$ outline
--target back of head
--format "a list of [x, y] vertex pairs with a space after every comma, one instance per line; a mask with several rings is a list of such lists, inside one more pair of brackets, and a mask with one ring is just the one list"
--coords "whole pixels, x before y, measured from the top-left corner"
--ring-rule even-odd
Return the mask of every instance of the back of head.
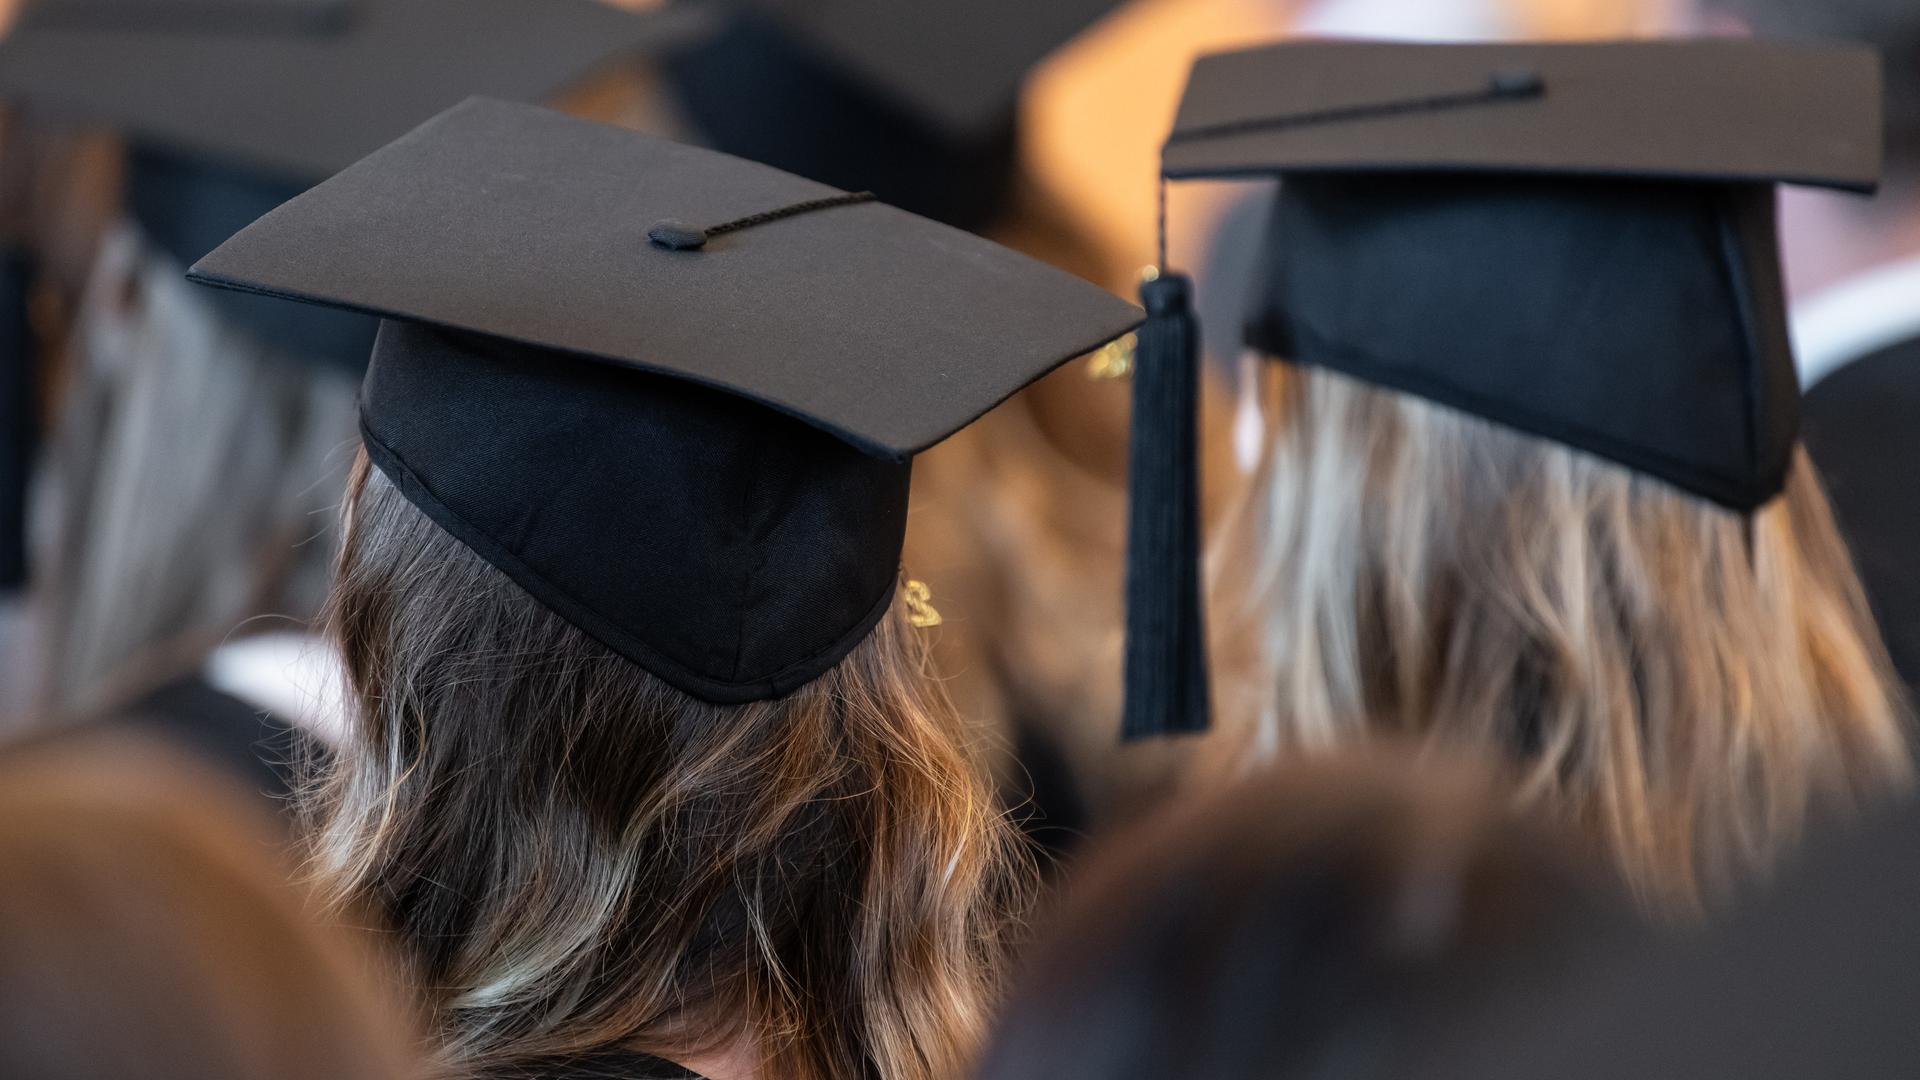
[[1571, 929], [1605, 928], [1604, 906], [1552, 844], [1508, 820], [1483, 781], [1435, 761], [1359, 761], [1262, 773], [1114, 846], [1090, 866], [1011, 1001], [980, 1076], [985, 1080], [1194, 1076], [1216, 1080], [1396, 1076], [1447, 1011], [1496, 984], [1508, 985], [1544, 967], [1551, 945], [1572, 942]]
[[411, 1032], [362, 941], [312, 921], [278, 860], [271, 827], [253, 821], [250, 803], [153, 745], [75, 737], [13, 752], [0, 764], [0, 1075], [56, 1080], [117, 1076], [214, 1080], [258, 1077], [395, 1079], [415, 1075]]
[[1276, 364], [1278, 419], [1232, 559], [1246, 586], [1231, 635], [1244, 663], [1262, 672], [1237, 714], [1257, 727], [1261, 743], [1313, 750], [1377, 734], [1404, 734], [1514, 765], [1522, 800], [1549, 808], [1603, 836], [1636, 889], [1650, 902], [1688, 907], [1770, 860], [1820, 799], [1846, 800], [1897, 781], [1907, 770], [1898, 691], [1816, 476], [1797, 447], [1783, 495], [1744, 515], [1598, 458], [1440, 405], [1317, 368]]
[[316, 791], [321, 871], [339, 896], [382, 908], [414, 955], [445, 1058], [458, 1069], [484, 1075], [618, 1046], [670, 1057], [744, 1051], [778, 1076], [927, 1078], [960, 1068], [980, 1027], [1011, 896], [1021, 876], [1014, 835], [972, 768], [956, 718], [923, 677], [924, 646], [899, 603], [842, 662], [788, 696], [738, 705], [711, 704], [670, 686], [568, 623], [434, 523], [363, 458], [353, 477], [330, 626], [344, 657], [359, 725], [337, 768]]

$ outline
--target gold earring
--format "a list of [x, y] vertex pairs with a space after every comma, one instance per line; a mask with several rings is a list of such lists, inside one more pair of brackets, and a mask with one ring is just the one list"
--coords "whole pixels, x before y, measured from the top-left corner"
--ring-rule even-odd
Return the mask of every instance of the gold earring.
[[909, 614], [909, 622], [913, 627], [922, 629], [940, 626], [944, 619], [931, 603], [931, 591], [928, 585], [918, 580], [908, 580], [904, 590], [904, 598]]

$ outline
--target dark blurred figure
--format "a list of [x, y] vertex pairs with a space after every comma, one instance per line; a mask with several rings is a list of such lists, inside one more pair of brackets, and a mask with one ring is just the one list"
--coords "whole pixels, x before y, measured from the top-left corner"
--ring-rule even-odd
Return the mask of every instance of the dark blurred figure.
[[1909, 687], [1920, 687], [1920, 462], [1920, 306], [1920, 5], [1907, 0], [1702, 0], [1709, 12], [1762, 36], [1851, 39], [1877, 46], [1886, 64], [1887, 162], [1882, 190], [1871, 203], [1806, 194], [1785, 201], [1782, 220], [1790, 283], [1796, 292], [1795, 322], [1805, 391], [1805, 443], [1822, 474], [1896, 666]]
[[1423, 1047], [1480, 999], [1553, 980], [1569, 960], [1626, 928], [1607, 891], [1571, 869], [1567, 847], [1510, 819], [1489, 782], [1438, 761], [1386, 758], [1263, 773], [1105, 849], [1057, 917], [1010, 1002], [979, 1076], [983, 1080], [1155, 1080], [1172, 1076], [1220, 1080], [1356, 1080], [1408, 1076]]
[[1506, 997], [1462, 1024], [1419, 1074], [1422, 1080], [1484, 1080], [1502, 1077], [1552, 1077], [1556, 1080], [1665, 1080], [1801, 1080], [1812, 1077], [1882, 1080], [1912, 1077], [1920, 1060], [1920, 821], [1920, 805], [1908, 804], [1821, 840], [1766, 893], [1758, 895], [1713, 933], [1684, 940], [1644, 939], [1625, 948], [1595, 951], [1584, 959], [1577, 975]]
[[153, 1080], [392, 1080], [419, 1075], [408, 1017], [364, 940], [338, 927], [315, 923], [278, 860], [272, 831], [236, 789], [153, 743], [86, 735], [15, 749], [0, 759], [0, 1076], [25, 1080], [95, 1080], [136, 1076]]

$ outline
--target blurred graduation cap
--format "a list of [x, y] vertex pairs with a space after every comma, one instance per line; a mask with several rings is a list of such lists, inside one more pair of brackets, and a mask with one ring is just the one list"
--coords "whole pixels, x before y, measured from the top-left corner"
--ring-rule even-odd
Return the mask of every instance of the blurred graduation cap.
[[1122, 0], [945, 0], [937, 3], [900, 0], [718, 0], [727, 17], [715, 34], [669, 59], [668, 69], [686, 116], [713, 147], [841, 187], [870, 189], [894, 205], [976, 232], [990, 224], [1006, 205], [1017, 174], [1017, 95], [1030, 70], [1120, 4]]
[[[1196, 64], [1163, 155], [1163, 180], [1281, 175], [1244, 341], [1259, 352], [1408, 393], [1598, 456], [1741, 513], [1760, 507], [1781, 491], [1796, 440], [1798, 396], [1777, 247], [1774, 184], [1781, 181], [1871, 192], [1880, 173], [1880, 62], [1870, 49], [1731, 41], [1465, 46], [1313, 41], [1204, 57]], [[1133, 520], [1130, 533], [1127, 735], [1203, 729], [1208, 720], [1194, 457], [1194, 336], [1187, 279], [1168, 273], [1142, 288], [1149, 314], [1136, 367]]]
[[987, 241], [872, 200], [725, 155], [521, 105], [477, 99], [458, 106], [250, 226], [192, 268], [195, 281], [382, 316], [362, 401], [363, 440], [374, 463], [422, 511], [573, 624], [672, 685], [710, 702], [737, 703], [785, 695], [830, 669], [867, 635], [895, 596], [912, 459], [1047, 371], [1128, 332], [1139, 310], [1099, 288]]
[[[590, 0], [32, 0], [16, 29], [0, 43], [0, 97], [38, 118], [113, 128], [129, 140], [129, 212], [161, 249], [188, 266], [250, 221], [474, 92], [518, 100], [545, 100], [616, 57], [663, 47], [702, 28], [697, 12], [642, 16]], [[373, 329], [366, 320], [226, 298], [223, 313], [240, 325], [305, 357], [362, 365]]]

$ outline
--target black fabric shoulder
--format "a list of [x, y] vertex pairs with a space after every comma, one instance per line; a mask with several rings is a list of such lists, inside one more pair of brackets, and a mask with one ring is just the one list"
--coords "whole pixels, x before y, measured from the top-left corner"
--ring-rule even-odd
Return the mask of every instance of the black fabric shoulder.
[[283, 719], [221, 691], [197, 677], [177, 681], [152, 692], [115, 723], [158, 736], [238, 780], [278, 811], [284, 809], [294, 787], [294, 763], [319, 751], [314, 739]]
[[1920, 690], [1920, 573], [1913, 554], [1920, 549], [1920, 500], [1914, 499], [1914, 460], [1920, 452], [1920, 429], [1913, 421], [1920, 412], [1920, 337], [1851, 361], [1811, 387], [1803, 403], [1804, 440], [1811, 458], [1822, 477], [1894, 664], [1906, 685]]

